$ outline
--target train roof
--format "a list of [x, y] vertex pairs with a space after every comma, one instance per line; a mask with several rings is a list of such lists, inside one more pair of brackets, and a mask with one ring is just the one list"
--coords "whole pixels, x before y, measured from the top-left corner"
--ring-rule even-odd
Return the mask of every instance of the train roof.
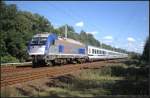
[[104, 50], [105, 51], [109, 51], [109, 50], [99, 47], [88, 45], [88, 47], [96, 49]]
[[51, 34], [49, 33], [47, 33], [45, 34], [40, 33], [33, 36], [34, 37], [47, 37]]
[[63, 37], [59, 36], [58, 39], [60, 40], [64, 40], [69, 42], [72, 43], [80, 45], [84, 45], [84, 44], [80, 42], [73, 39]]
[[99, 49], [104, 51], [109, 52], [120, 54], [126, 54], [124, 53], [118, 52], [106, 49], [99, 47], [89, 45], [87, 46], [95, 49]]

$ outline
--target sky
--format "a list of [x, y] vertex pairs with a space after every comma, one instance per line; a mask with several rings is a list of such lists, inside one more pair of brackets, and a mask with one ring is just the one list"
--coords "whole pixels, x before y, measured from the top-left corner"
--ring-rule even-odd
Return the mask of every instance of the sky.
[[93, 34], [96, 39], [103, 43], [108, 44], [117, 48], [120, 48], [135, 52], [142, 53], [145, 42], [149, 34], [149, 2], [147, 1], [6, 1], [6, 4], [16, 4], [19, 10], [32, 12], [33, 13], [37, 13], [43, 16], [49, 20], [52, 24], [56, 28], [65, 24], [67, 24], [73, 26], [76, 32], [78, 33], [82, 30], [86, 31], [85, 32]]

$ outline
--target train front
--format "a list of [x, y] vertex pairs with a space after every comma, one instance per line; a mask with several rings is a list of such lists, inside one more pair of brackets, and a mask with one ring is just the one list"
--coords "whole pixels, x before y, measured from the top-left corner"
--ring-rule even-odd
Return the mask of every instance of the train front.
[[34, 36], [33, 37], [29, 44], [28, 48], [28, 52], [29, 56], [31, 56], [32, 57], [32, 61], [33, 65], [34, 66], [38, 64], [43, 64], [44, 62], [44, 57], [46, 45], [49, 34], [37, 34]]

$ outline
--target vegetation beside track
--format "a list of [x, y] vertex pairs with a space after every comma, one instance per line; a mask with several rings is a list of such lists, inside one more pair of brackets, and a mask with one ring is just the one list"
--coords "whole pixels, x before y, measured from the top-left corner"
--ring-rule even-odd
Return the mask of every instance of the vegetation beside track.
[[[70, 97], [68, 96], [77, 97], [93, 97], [103, 95], [148, 95], [148, 87], [149, 89], [148, 82], [148, 67], [146, 67], [143, 65], [138, 65], [138, 66], [132, 62], [132, 60], [129, 60], [128, 63], [131, 62], [128, 65], [126, 60], [121, 63], [115, 63], [110, 65], [112, 66], [106, 66], [101, 68], [93, 69], [81, 69], [83, 70], [79, 73], [76, 73], [71, 75], [67, 75], [55, 78], [54, 78], [50, 81], [46, 83], [47, 87], [46, 89], [42, 90], [42, 86], [38, 88], [38, 86], [37, 85], [37, 89], [33, 90], [35, 92], [31, 92], [25, 93], [26, 92], [24, 88], [20, 89], [14, 89], [11, 91], [10, 89], [6, 89], [9, 91], [7, 92], [8, 96], [9, 96], [11, 92], [15, 92], [13, 94], [17, 93], [16, 94], [16, 96], [50, 96], [55, 97], [53, 96]], [[4, 96], [4, 92], [2, 92], [3, 97]]]
[[148, 95], [148, 68], [141, 68], [134, 66], [128, 66], [115, 65], [111, 66], [110, 68], [110, 66], [102, 68], [103, 69], [91, 69], [83, 70], [80, 74], [76, 75], [70, 75], [62, 77], [58, 77], [57, 80], [58, 80], [60, 85], [57, 85], [59, 84], [55, 82], [56, 84], [45, 91], [40, 93], [41, 96], [50, 96], [52, 95], [64, 97], [72, 96], [83, 97], [93, 97], [103, 95]]

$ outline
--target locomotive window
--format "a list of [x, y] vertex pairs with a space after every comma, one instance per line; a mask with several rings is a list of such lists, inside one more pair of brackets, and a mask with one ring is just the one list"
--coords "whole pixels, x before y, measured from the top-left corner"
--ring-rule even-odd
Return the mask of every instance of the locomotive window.
[[41, 45], [45, 45], [46, 43], [47, 38], [45, 37], [40, 37], [40, 41], [39, 44]]
[[31, 45], [45, 45], [46, 43], [46, 41], [47, 37], [34, 37], [32, 40]]
[[36, 37], [37, 38], [33, 38], [31, 44], [32, 45], [38, 45], [38, 38]]

